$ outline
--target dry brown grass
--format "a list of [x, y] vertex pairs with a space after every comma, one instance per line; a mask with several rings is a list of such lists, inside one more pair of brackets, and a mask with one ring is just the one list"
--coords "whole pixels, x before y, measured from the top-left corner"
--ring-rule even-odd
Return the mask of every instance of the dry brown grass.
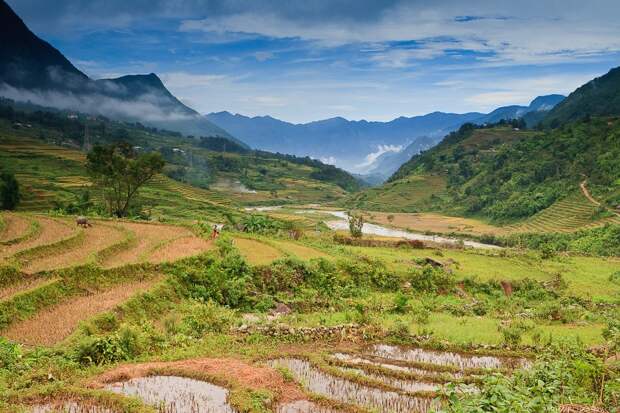
[[160, 225], [144, 223], [139, 223], [123, 222], [118, 224], [133, 233], [135, 237], [135, 243], [127, 248], [105, 259], [101, 266], [108, 268], [142, 261], [152, 250], [165, 243], [179, 237], [190, 236], [191, 231], [183, 227], [168, 225]]
[[154, 263], [169, 262], [196, 255], [209, 250], [214, 246], [213, 242], [196, 236], [191, 235], [176, 239], [158, 248], [148, 259], [148, 261]]
[[268, 245], [262, 242], [255, 240], [243, 238], [234, 238], [233, 242], [235, 246], [250, 264], [258, 265], [267, 264], [281, 257], [282, 253], [275, 248]]
[[56, 344], [69, 336], [76, 328], [80, 322], [97, 314], [111, 309], [138, 293], [146, 291], [162, 278], [153, 278], [155, 279], [144, 280], [121, 284], [110, 289], [85, 296], [78, 297], [50, 308], [38, 313], [32, 318], [19, 322], [13, 323], [2, 335], [7, 338], [23, 344], [34, 346], [41, 345], [48, 346]]
[[59, 220], [46, 217], [40, 217], [38, 216], [33, 218], [39, 223], [40, 231], [36, 237], [26, 240], [22, 242], [7, 246], [0, 251], [0, 258], [5, 258], [19, 252], [43, 245], [47, 245], [61, 240], [67, 238], [76, 232], [77, 228], [71, 226], [67, 223]]
[[[500, 234], [508, 232], [507, 229], [483, 223], [478, 220], [458, 217], [453, 217], [432, 213], [399, 213], [367, 212], [367, 220], [383, 225], [405, 229], [409, 229], [416, 232], [423, 232], [428, 231], [436, 233], [448, 233], [452, 232], [465, 233], [469, 233], [478, 235], [485, 234]], [[392, 215], [394, 220], [390, 221], [387, 217]]]
[[[4, 230], [0, 234], [0, 242], [5, 242], [13, 240], [22, 236], [26, 234], [29, 229], [30, 225], [30, 221], [26, 218], [17, 214], [9, 213], [4, 213], [3, 217], [5, 221], [5, 226]], [[9, 247], [3, 246], [1, 247], [1, 251]]]
[[33, 273], [45, 270], [49, 270], [69, 267], [86, 263], [91, 259], [95, 253], [123, 240], [124, 236], [123, 232], [113, 226], [98, 222], [93, 222], [93, 226], [85, 229], [85, 236], [83, 242], [79, 245], [42, 257], [31, 260], [23, 264], [23, 271], [27, 273]]
[[27, 276], [23, 281], [17, 283], [0, 289], [0, 302], [7, 300], [11, 298], [16, 294], [29, 290], [40, 287], [45, 284], [51, 283], [57, 281], [57, 278], [30, 277]]

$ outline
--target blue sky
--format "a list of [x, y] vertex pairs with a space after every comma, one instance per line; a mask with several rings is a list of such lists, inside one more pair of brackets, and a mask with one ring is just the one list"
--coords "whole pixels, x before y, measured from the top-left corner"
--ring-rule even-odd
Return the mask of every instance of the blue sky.
[[308, 0], [300, 1], [118, 0], [11, 0], [7, 1], [34, 32], [56, 46], [82, 70], [94, 78], [156, 72], [175, 96], [202, 113], [225, 110], [246, 115], [269, 115], [292, 122], [303, 122], [337, 116], [353, 119], [384, 120], [427, 113], [438, 110], [452, 112], [487, 111], [505, 104], [526, 104], [538, 94], [569, 93], [584, 82], [620, 64], [620, 2], [616, 0], [575, 1], [571, 0], [504, 1], [494, 0], [446, 1]]

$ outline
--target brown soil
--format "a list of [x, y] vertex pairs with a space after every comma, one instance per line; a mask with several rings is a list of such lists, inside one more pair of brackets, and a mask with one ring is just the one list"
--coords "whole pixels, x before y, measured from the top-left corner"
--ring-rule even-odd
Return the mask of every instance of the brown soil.
[[9, 299], [16, 294], [24, 291], [39, 287], [45, 284], [55, 281], [55, 279], [46, 278], [40, 277], [30, 277], [24, 279], [24, 281], [18, 283], [4, 288], [0, 288], [0, 302]]
[[[15, 214], [10, 214], [6, 213], [8, 214], [4, 214], [5, 228], [0, 234], [0, 242], [4, 242], [13, 240], [26, 234], [28, 230], [30, 225], [30, 221], [26, 218], [22, 216]], [[4, 251], [4, 248], [1, 250]]]
[[107, 268], [139, 262], [145, 258], [151, 250], [164, 243], [180, 236], [187, 236], [191, 234], [189, 230], [183, 227], [167, 225], [159, 225], [143, 223], [137, 223], [123, 222], [118, 224], [134, 233], [136, 239], [135, 244], [110, 257], [103, 262], [103, 266]]
[[255, 390], [265, 389], [274, 393], [280, 403], [307, 398], [293, 382], [287, 382], [279, 372], [272, 368], [254, 365], [244, 361], [228, 358], [201, 358], [171, 362], [156, 362], [122, 365], [103, 374], [90, 383], [91, 387], [99, 388], [107, 384], [149, 375], [153, 371], [164, 371], [168, 369], [176, 372], [185, 370], [189, 374], [196, 373], [222, 377], [226, 379], [231, 379], [237, 382], [242, 386]]
[[35, 217], [34, 219], [40, 224], [40, 232], [36, 237], [13, 245], [7, 246], [0, 252], [0, 258], [5, 258], [19, 252], [39, 246], [53, 243], [69, 237], [77, 231], [77, 229], [62, 221], [55, 219], [44, 217]]
[[148, 261], [154, 263], [169, 262], [195, 255], [196, 255], [211, 249], [214, 245], [212, 241], [201, 238], [193, 235], [179, 238], [168, 243], [159, 248], [149, 257]]
[[[368, 212], [367, 221], [375, 222], [382, 225], [411, 230], [419, 232], [429, 231], [439, 233], [448, 233], [453, 232], [479, 234], [501, 234], [507, 231], [502, 228], [493, 226], [474, 219], [447, 216], [433, 213], [396, 213]], [[387, 217], [391, 215], [393, 218], [391, 222]]]
[[92, 227], [84, 229], [85, 233], [85, 237], [82, 243], [66, 250], [33, 260], [24, 264], [23, 270], [28, 273], [33, 273], [45, 270], [50, 270], [68, 267], [86, 263], [96, 252], [101, 250], [121, 241], [125, 235], [120, 230], [109, 225], [106, 225], [100, 222], [94, 222]]
[[15, 323], [2, 333], [4, 337], [30, 346], [41, 345], [49, 346], [59, 342], [67, 337], [73, 332], [80, 322], [99, 313], [109, 310], [136, 294], [148, 290], [161, 278], [155, 278], [147, 280], [136, 281], [119, 285], [111, 289], [85, 296], [75, 298], [40, 312], [30, 319]]

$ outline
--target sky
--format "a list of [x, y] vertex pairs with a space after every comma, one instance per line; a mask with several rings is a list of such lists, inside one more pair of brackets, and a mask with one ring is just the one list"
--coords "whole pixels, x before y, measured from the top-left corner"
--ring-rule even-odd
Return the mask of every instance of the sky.
[[463, 113], [474, 111], [487, 112], [501, 105], [528, 104], [535, 96], [553, 93], [567, 94], [585, 82], [620, 64], [620, 0], [512, 0], [433, 0], [218, 0], [7, 0], [11, 6], [35, 33], [55, 46], [80, 69], [95, 79], [131, 74], [156, 72], [171, 92], [188, 105], [202, 113], [226, 111], [252, 116], [268, 115], [291, 122], [300, 123], [332, 117], [386, 121], [401, 116], [412, 116], [438, 111]]

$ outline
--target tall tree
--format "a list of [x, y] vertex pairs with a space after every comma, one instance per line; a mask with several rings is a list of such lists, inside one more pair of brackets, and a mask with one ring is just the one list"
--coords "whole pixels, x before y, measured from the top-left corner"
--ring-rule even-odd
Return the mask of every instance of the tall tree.
[[111, 214], [120, 217], [126, 216], [132, 202], [137, 194], [139, 189], [155, 175], [163, 170], [165, 162], [159, 153], [138, 154], [131, 146], [125, 143], [118, 143], [104, 146], [95, 146], [87, 156], [87, 170], [95, 184], [101, 187], [104, 193], [104, 198]]
[[13, 173], [4, 172], [0, 174], [0, 205], [2, 209], [12, 210], [16, 208], [20, 200], [20, 195], [19, 184]]

